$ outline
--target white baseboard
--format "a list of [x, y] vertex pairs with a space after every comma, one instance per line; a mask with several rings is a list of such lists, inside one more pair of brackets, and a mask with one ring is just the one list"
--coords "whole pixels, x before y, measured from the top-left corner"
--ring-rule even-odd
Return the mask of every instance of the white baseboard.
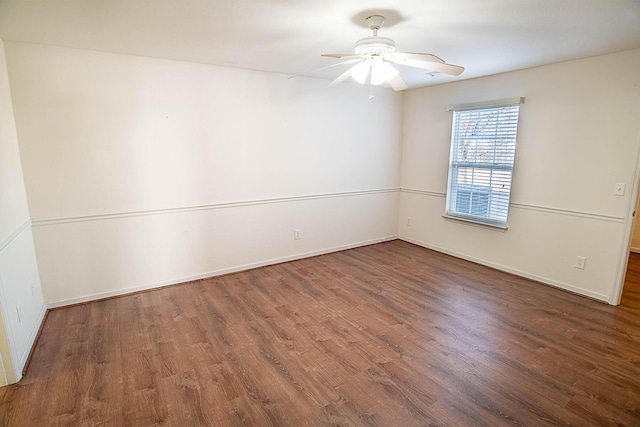
[[518, 276], [533, 280], [559, 288], [578, 294], [602, 301], [609, 304], [609, 296], [579, 288], [571, 285], [548, 278], [528, 273], [523, 271], [470, 256], [433, 245], [414, 239], [402, 236], [398, 236], [399, 239], [414, 244], [459, 258], [490, 267], [499, 270], [507, 272]]
[[283, 257], [266, 260], [258, 262], [230, 267], [189, 276], [158, 282], [146, 284], [105, 292], [69, 299], [56, 301], [47, 303], [46, 307], [50, 309], [107, 298], [119, 296], [142, 291], [164, 287], [196, 280], [204, 279], [266, 266], [340, 251], [398, 239], [398, 235], [393, 235], [380, 238], [344, 245]]

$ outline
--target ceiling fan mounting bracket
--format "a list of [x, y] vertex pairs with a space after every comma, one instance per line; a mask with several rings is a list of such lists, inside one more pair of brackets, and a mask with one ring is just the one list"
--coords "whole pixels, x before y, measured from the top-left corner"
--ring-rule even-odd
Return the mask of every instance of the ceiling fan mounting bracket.
[[377, 30], [381, 28], [385, 20], [384, 16], [378, 15], [369, 15], [365, 20], [369, 28], [374, 31], [374, 37], [376, 34]]

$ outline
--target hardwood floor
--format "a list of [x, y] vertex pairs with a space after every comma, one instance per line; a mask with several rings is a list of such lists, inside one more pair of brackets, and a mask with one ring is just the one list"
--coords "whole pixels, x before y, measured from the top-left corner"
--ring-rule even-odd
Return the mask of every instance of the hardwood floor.
[[82, 305], [50, 311], [25, 378], [18, 384], [5, 388], [0, 396], [0, 425], [7, 426], [79, 425], [122, 426], [170, 425], [175, 426], [382, 426], [623, 425], [640, 426], [640, 256], [632, 253], [622, 306], [615, 307], [421, 248], [400, 240]]

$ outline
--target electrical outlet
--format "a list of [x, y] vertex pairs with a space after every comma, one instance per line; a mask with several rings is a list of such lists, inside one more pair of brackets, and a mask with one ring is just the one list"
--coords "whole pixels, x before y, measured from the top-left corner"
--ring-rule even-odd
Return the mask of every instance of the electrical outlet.
[[301, 231], [299, 229], [295, 229], [294, 232], [294, 240], [300, 240], [301, 238]]
[[586, 259], [587, 258], [582, 256], [578, 256], [576, 257], [575, 268], [580, 269], [585, 269]]
[[412, 224], [410, 216], [409, 218], [408, 216], [406, 224], [407, 226], [411, 226]]
[[616, 183], [615, 185], [614, 194], [620, 196], [624, 196], [626, 184], [624, 183]]

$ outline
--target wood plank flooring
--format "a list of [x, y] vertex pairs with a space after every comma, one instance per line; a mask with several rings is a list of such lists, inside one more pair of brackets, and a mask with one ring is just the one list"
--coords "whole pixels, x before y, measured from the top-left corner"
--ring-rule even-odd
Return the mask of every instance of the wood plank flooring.
[[622, 306], [615, 307], [396, 240], [389, 242], [122, 297], [50, 311], [26, 375], [20, 383], [4, 389], [0, 396], [0, 425], [5, 426], [417, 426], [453, 426], [640, 425], [640, 256], [632, 254]]

